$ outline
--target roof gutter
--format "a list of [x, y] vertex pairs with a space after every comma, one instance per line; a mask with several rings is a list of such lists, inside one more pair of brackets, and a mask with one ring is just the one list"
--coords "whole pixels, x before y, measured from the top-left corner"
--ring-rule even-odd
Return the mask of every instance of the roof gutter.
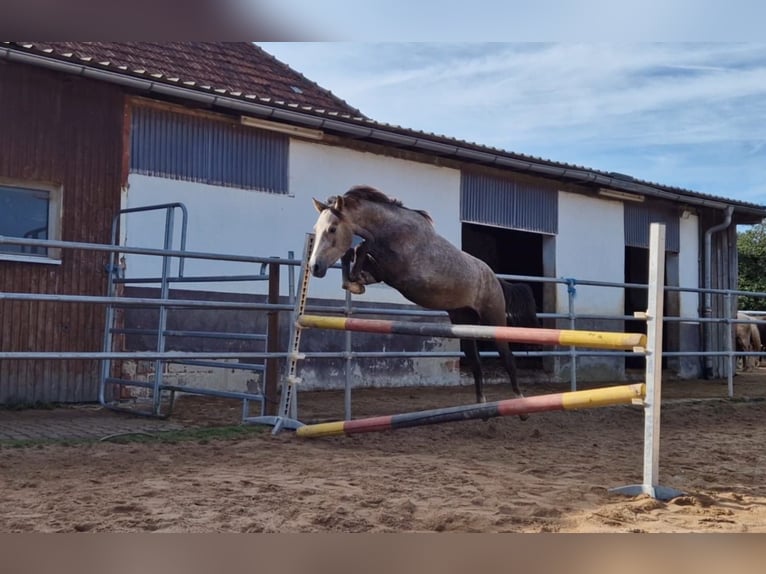
[[[20, 51], [0, 45], [0, 57], [16, 62], [34, 65], [95, 80], [105, 81], [145, 92], [182, 98], [210, 106], [217, 106], [267, 119], [279, 120], [313, 128], [337, 132], [350, 137], [395, 145], [516, 170], [553, 178], [565, 179], [642, 194], [696, 206], [717, 209], [726, 209], [730, 204], [714, 200], [684, 195], [582, 169], [555, 166], [500, 154], [477, 150], [466, 146], [447, 144], [426, 138], [401, 134], [377, 127], [364, 126], [336, 119], [322, 117], [290, 109], [283, 109], [254, 101], [247, 101], [229, 96], [204, 93], [199, 90], [131, 76], [106, 70], [101, 70], [82, 64], [64, 61]], [[762, 216], [762, 210], [739, 205], [737, 210]]]

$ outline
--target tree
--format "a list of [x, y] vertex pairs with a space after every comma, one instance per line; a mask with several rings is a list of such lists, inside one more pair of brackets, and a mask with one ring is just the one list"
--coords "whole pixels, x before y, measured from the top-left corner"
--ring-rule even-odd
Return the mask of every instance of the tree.
[[[738, 241], [737, 239], [739, 265], [738, 269], [739, 285], [740, 290], [759, 292], [766, 292], [766, 226], [761, 223], [743, 232], [738, 233]], [[766, 311], [766, 298], [760, 297], [741, 296], [739, 300], [739, 308], [746, 310], [759, 310]]]

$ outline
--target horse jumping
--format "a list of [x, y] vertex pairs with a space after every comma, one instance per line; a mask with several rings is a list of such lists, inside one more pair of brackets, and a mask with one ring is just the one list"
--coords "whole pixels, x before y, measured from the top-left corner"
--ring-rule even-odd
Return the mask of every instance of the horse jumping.
[[[507, 326], [509, 317], [517, 314], [506, 300], [505, 290], [513, 293], [513, 289], [505, 289], [492, 270], [485, 262], [459, 249], [435, 231], [431, 217], [424, 211], [407, 208], [400, 202], [371, 187], [357, 185], [341, 196], [333, 196], [324, 203], [314, 199], [314, 206], [320, 214], [314, 227], [315, 240], [308, 267], [315, 277], [323, 277], [330, 266], [340, 259], [343, 273], [343, 288], [353, 293], [364, 293], [364, 285], [383, 282], [397, 290], [408, 300], [424, 308], [446, 311], [452, 324]], [[483, 378], [477, 343], [474, 339], [463, 339], [463, 351], [473, 374], [477, 403], [484, 403]], [[496, 345], [516, 396], [523, 396], [518, 386], [515, 360], [507, 342], [496, 341]], [[352, 247], [354, 235], [365, 240], [356, 247]], [[529, 320], [529, 312], [521, 314]]]

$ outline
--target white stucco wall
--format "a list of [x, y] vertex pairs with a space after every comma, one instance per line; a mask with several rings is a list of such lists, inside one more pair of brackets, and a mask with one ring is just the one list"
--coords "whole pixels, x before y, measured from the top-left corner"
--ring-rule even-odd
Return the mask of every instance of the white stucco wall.
[[[377, 155], [372, 153], [357, 152], [329, 146], [320, 146], [295, 140], [291, 145], [290, 189], [295, 193], [301, 207], [301, 235], [312, 228], [317, 214], [311, 203], [311, 196], [324, 201], [330, 196], [342, 193], [352, 186], [361, 184], [370, 185], [402, 201], [406, 206], [417, 209], [426, 209], [433, 219], [436, 231], [459, 247], [461, 243], [460, 200], [460, 174], [459, 170]], [[330, 271], [325, 278], [312, 280], [310, 292], [313, 296], [332, 297], [344, 296], [340, 289], [340, 271]], [[385, 285], [371, 285], [363, 296], [354, 296], [354, 300], [408, 303], [402, 296]]]
[[[624, 229], [623, 204], [619, 201], [608, 201], [602, 198], [597, 199], [562, 191], [559, 195], [559, 231], [556, 240], [556, 277], [562, 277], [622, 283], [624, 279]], [[624, 297], [622, 289], [578, 285], [576, 289], [575, 309], [578, 314], [590, 314], [619, 315], [623, 313]], [[557, 313], [568, 313], [567, 287], [560, 284], [557, 288]]]
[[[692, 214], [685, 218], [683, 216], [679, 221], [680, 246], [679, 255], [679, 283], [681, 287], [697, 288], [699, 284], [700, 255], [699, 250], [699, 221], [698, 216]], [[698, 313], [699, 294], [692, 292], [680, 292], [680, 313], [682, 317], [696, 317]]]
[[[183, 202], [189, 213], [186, 250], [211, 253], [286, 257], [288, 249], [297, 249], [298, 243], [290, 232], [295, 199], [285, 196], [140, 175], [130, 174], [126, 205], [129, 208], [175, 202]], [[165, 212], [127, 214], [124, 220], [124, 243], [132, 247], [163, 248]], [[231, 262], [185, 259], [184, 276], [205, 275], [250, 275], [259, 273], [260, 265]], [[127, 277], [159, 276], [161, 270], [161, 258], [137, 255], [127, 255]], [[175, 284], [178, 289], [205, 289], [251, 293], [266, 293], [266, 282], [215, 284]], [[176, 211], [174, 249], [180, 248], [181, 213]], [[177, 260], [172, 267], [177, 270]]]
[[[324, 200], [358, 184], [372, 185], [404, 202], [409, 207], [427, 210], [433, 217], [437, 231], [456, 245], [461, 245], [460, 194], [460, 170], [303, 141], [293, 140], [290, 146], [289, 195], [279, 195], [130, 174], [124, 201], [125, 208], [180, 201], [185, 204], [189, 213], [187, 251], [286, 257], [291, 250], [297, 258], [302, 255], [305, 234], [311, 230], [317, 216], [311, 201], [312, 196]], [[622, 202], [561, 191], [559, 195], [559, 229], [555, 241], [555, 276], [622, 283], [624, 279], [624, 223]], [[624, 303], [623, 289], [585, 286], [580, 284], [576, 287], [575, 310], [579, 314], [622, 315]], [[160, 248], [163, 242], [164, 213], [142, 213], [127, 216], [123, 231], [125, 244], [131, 246]], [[681, 286], [697, 286], [699, 250], [697, 216], [692, 215], [680, 221], [679, 277]], [[184, 276], [205, 275], [257, 274], [261, 265], [195, 260], [186, 260]], [[312, 279], [308, 296], [341, 299], [346, 295], [340, 286], [340, 270], [331, 270], [324, 279]], [[210, 284], [177, 284], [177, 288], [227, 291], [238, 293], [266, 293], [267, 283], [261, 282]], [[161, 259], [129, 254], [127, 261], [128, 277], [159, 276], [161, 269]], [[406, 303], [405, 299], [392, 289], [382, 286], [368, 286], [366, 295], [353, 297], [357, 303]], [[592, 366], [594, 375], [619, 371], [621, 359], [612, 365], [599, 358], [586, 358], [578, 361], [578, 373], [583, 373], [583, 367]], [[695, 316], [697, 308], [697, 294], [687, 293], [681, 296], [682, 316]], [[562, 313], [568, 312], [566, 286], [558, 285], [555, 311]], [[288, 295], [287, 269], [283, 268], [282, 295]], [[179, 248], [180, 218], [176, 219], [174, 248]], [[590, 328], [586, 321], [580, 328]]]
[[[291, 249], [297, 258], [302, 255], [306, 233], [311, 230], [317, 216], [310, 198], [324, 199], [344, 192], [353, 185], [367, 184], [401, 200], [406, 206], [427, 210], [433, 217], [437, 231], [460, 246], [460, 223], [459, 204], [460, 174], [458, 170], [313, 143], [293, 140], [290, 146], [289, 195], [279, 195], [131, 174], [125, 204], [129, 207], [175, 202], [185, 203], [189, 214], [186, 250], [233, 254], [286, 257]], [[123, 240], [130, 246], [160, 248], [163, 243], [164, 213], [127, 215]], [[186, 260], [184, 275], [256, 274], [260, 265], [194, 260]], [[325, 278], [312, 280], [309, 296], [343, 298], [339, 271], [331, 270]], [[146, 256], [128, 255], [128, 277], [160, 275], [161, 259]], [[220, 284], [184, 284], [180, 287], [251, 293], [266, 293], [266, 282]], [[359, 300], [402, 303], [406, 302], [398, 293], [384, 286], [371, 286]], [[286, 270], [283, 270], [282, 294], [287, 295]], [[175, 223], [176, 237], [180, 237], [180, 216]]]

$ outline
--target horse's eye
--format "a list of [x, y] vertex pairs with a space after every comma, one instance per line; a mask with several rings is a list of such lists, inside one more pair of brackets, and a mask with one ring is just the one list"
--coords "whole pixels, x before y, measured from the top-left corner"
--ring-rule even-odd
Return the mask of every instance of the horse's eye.
[[331, 234], [334, 234], [336, 231], [336, 226], [332, 226], [328, 228], [328, 232]]

